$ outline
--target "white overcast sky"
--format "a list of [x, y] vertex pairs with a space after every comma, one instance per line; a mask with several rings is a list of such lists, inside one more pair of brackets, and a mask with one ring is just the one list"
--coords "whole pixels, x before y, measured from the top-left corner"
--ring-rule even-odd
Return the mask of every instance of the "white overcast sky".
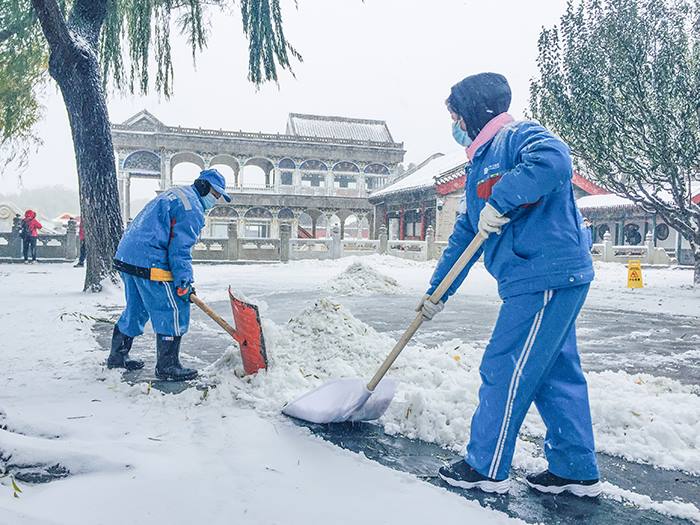
[[[303, 54], [304, 62], [295, 66], [296, 79], [284, 74], [278, 85], [266, 85], [258, 91], [247, 80], [247, 46], [243, 36], [239, 12], [224, 14], [212, 10], [209, 46], [197, 59], [196, 69], [182, 37], [175, 44], [175, 94], [169, 101], [153, 96], [114, 95], [108, 100], [111, 121], [120, 123], [145, 107], [168, 125], [283, 133], [288, 112], [385, 119], [395, 140], [404, 142], [407, 162], [419, 162], [432, 153], [455, 149], [450, 132], [451, 122], [443, 104], [451, 86], [466, 75], [484, 71], [500, 72], [508, 78], [513, 92], [512, 114], [521, 118], [527, 106], [529, 80], [536, 74], [537, 38], [542, 27], [555, 25], [565, 8], [565, 0], [298, 0], [298, 10], [290, 0], [284, 3], [285, 30], [290, 41]], [[27, 169], [21, 174], [24, 188], [58, 184], [77, 189], [75, 162], [66, 113], [58, 90], [53, 83], [46, 93], [45, 116], [37, 131], [45, 143], [31, 158]], [[7, 173], [0, 181], [0, 192], [11, 192], [20, 188], [17, 173]]]

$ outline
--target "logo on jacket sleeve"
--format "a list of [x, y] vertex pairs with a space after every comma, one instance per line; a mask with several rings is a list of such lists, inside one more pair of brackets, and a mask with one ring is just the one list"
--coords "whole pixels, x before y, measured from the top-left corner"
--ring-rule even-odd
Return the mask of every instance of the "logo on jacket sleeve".
[[484, 200], [488, 200], [492, 193], [493, 188], [497, 182], [501, 179], [502, 175], [499, 173], [495, 173], [484, 179], [478, 182], [477, 187], [477, 196]]

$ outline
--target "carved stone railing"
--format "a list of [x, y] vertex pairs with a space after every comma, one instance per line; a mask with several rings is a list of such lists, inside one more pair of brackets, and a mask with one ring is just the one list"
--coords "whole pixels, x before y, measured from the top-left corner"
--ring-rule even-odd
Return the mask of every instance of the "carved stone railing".
[[427, 242], [423, 241], [389, 240], [388, 243], [388, 254], [398, 257], [408, 259], [419, 261], [423, 261], [428, 260]]
[[[355, 146], [359, 145], [377, 147], [384, 147], [403, 148], [403, 143], [366, 141], [353, 139], [277, 134], [236, 131], [218, 130], [172, 126], [165, 126], [154, 133], [164, 134], [185, 135], [210, 137], [219, 138], [227, 138], [261, 140], [270, 140], [278, 142], [322, 144], [329, 144], [348, 145]], [[134, 131], [130, 126], [122, 124], [111, 124], [112, 130], [127, 132], [132, 132]]]
[[645, 244], [633, 246], [629, 245], [613, 245], [610, 233], [606, 232], [604, 236], [604, 243], [597, 243], [592, 245], [591, 252], [593, 259], [608, 262], [621, 262], [625, 263], [629, 260], [639, 260], [646, 264], [652, 264], [667, 265], [671, 263], [671, 258], [665, 249], [653, 246], [653, 238], [651, 232], [647, 233], [645, 240]]
[[194, 261], [226, 261], [230, 260], [229, 255], [229, 238], [223, 239], [207, 238], [205, 239], [200, 239], [193, 248], [192, 253], [192, 257]]
[[289, 242], [289, 225], [280, 225], [280, 239], [262, 238], [238, 238], [237, 224], [235, 222], [228, 225], [228, 238], [200, 238], [193, 248], [192, 257], [194, 262], [243, 261], [271, 261], [288, 260], [288, 249], [281, 250], [282, 245]]
[[238, 240], [238, 252], [239, 258], [243, 260], [266, 261], [280, 261], [280, 239], [256, 238], [244, 238]]
[[[40, 234], [37, 238], [36, 256], [38, 260], [51, 261], [71, 261], [77, 258], [79, 244], [75, 220], [69, 220], [65, 234]], [[21, 226], [21, 217], [14, 217], [12, 232], [0, 232], [0, 259], [6, 261], [19, 261], [23, 259], [23, 241], [20, 236]]]
[[342, 253], [344, 256], [357, 255], [366, 255], [375, 253], [379, 253], [380, 244], [380, 240], [358, 239], [344, 239], [340, 242], [342, 243]]
[[290, 248], [289, 253], [290, 260], [311, 259], [331, 259], [333, 239], [290, 239], [289, 244]]

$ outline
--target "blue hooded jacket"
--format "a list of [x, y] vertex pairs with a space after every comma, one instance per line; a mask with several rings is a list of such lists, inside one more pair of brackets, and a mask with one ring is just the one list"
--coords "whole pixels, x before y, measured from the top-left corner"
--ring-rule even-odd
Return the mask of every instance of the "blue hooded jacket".
[[193, 186], [172, 187], [149, 202], [130, 224], [120, 241], [115, 258], [128, 264], [146, 268], [158, 268], [171, 271], [175, 285], [193, 282], [192, 261], [191, 251], [205, 223], [204, 214], [205, 210], [197, 191]]
[[466, 190], [467, 213], [458, 216], [451, 236], [432, 277], [428, 293], [432, 293], [476, 234], [480, 213], [487, 202], [512, 220], [503, 227], [500, 235], [492, 234], [448, 290], [443, 301], [458, 289], [474, 262], [484, 253], [485, 268], [498, 280], [499, 293], [502, 298], [547, 290], [581, 285], [593, 281], [594, 273], [585, 228], [575, 202], [572, 181], [572, 166], [569, 149], [561, 140], [536, 122], [514, 122], [508, 114], [502, 113], [487, 124], [467, 151], [472, 161], [466, 168]]

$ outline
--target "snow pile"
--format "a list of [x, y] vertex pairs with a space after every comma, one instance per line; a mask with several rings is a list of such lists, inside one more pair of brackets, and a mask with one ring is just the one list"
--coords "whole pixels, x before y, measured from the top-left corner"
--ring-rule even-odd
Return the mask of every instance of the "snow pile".
[[329, 293], [340, 295], [345, 295], [366, 296], [376, 294], [398, 294], [402, 292], [402, 288], [396, 280], [380, 273], [363, 263], [358, 261], [352, 264], [348, 267], [340, 274], [325, 285], [323, 289]]
[[266, 372], [239, 380], [230, 373], [231, 368], [235, 369], [241, 364], [237, 348], [231, 348], [229, 352], [203, 372], [208, 379], [220, 383], [220, 387], [232, 389], [235, 397], [251, 402], [256, 408], [278, 414], [285, 403], [331, 379], [346, 377], [370, 377], [389, 351], [394, 342], [391, 338], [378, 332], [355, 317], [341, 305], [323, 297], [288, 322], [286, 326], [279, 326], [268, 320], [263, 320], [263, 329], [268, 351], [269, 367]]

